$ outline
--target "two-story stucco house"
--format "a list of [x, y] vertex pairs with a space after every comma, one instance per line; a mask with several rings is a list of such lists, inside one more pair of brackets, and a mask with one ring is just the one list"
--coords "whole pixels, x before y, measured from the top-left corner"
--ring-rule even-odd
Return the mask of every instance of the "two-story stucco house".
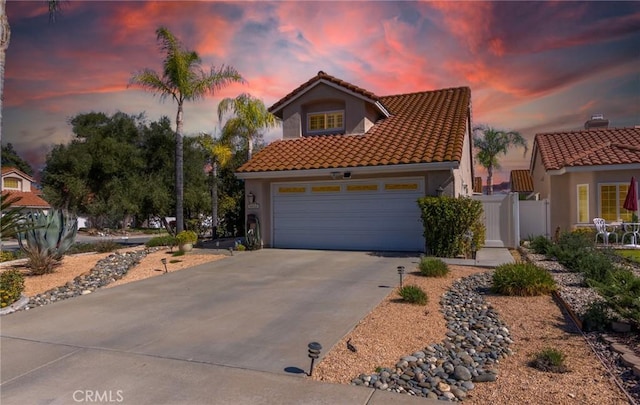
[[16, 168], [10, 167], [5, 167], [1, 169], [2, 181], [2, 194], [8, 194], [10, 199], [17, 198], [18, 200], [12, 204], [12, 207], [19, 207], [26, 210], [35, 209], [41, 209], [45, 210], [50, 208], [50, 205], [44, 200], [40, 196], [39, 190], [37, 190], [33, 187], [34, 179]]
[[425, 251], [423, 229], [416, 199], [427, 195], [470, 196], [473, 191], [473, 167], [471, 125], [471, 93], [469, 87], [463, 87], [386, 96], [381, 96], [322, 72], [315, 76], [276, 102], [269, 110], [283, 121], [283, 139], [273, 142], [238, 169], [237, 176], [245, 180], [246, 214], [258, 216], [264, 247], [388, 251]]

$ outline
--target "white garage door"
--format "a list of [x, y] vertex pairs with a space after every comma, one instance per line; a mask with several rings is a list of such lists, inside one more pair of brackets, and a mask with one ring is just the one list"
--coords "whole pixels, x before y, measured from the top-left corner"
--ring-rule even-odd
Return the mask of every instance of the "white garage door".
[[289, 183], [276, 183], [272, 185], [273, 206], [273, 246], [280, 248], [295, 248], [384, 251], [424, 251], [423, 229], [417, 199], [424, 195], [424, 181], [419, 178], [402, 179], [384, 179], [368, 181], [354, 181], [350, 180], [325, 182]]

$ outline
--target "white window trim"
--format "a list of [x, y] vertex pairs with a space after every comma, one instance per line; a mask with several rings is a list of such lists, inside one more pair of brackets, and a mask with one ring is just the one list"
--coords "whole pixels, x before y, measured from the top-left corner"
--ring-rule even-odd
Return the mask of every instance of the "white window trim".
[[[576, 187], [576, 202], [577, 210], [576, 214], [577, 216], [576, 220], [577, 224], [590, 223], [589, 216], [590, 211], [589, 202], [589, 185], [590, 184], [587, 183], [583, 184], [577, 184]], [[587, 221], [583, 223], [580, 219], [580, 191], [579, 191], [582, 186], [586, 187], [586, 192], [587, 196], [586, 201]]]
[[[345, 126], [345, 110], [331, 110], [329, 111], [323, 111], [311, 112], [307, 113], [306, 125], [307, 127], [307, 133], [321, 133], [329, 131], [335, 131], [344, 130]], [[342, 115], [342, 127], [320, 129], [318, 130], [311, 130], [311, 115], [318, 115], [325, 114], [323, 115], [331, 114], [335, 114], [340, 112]]]

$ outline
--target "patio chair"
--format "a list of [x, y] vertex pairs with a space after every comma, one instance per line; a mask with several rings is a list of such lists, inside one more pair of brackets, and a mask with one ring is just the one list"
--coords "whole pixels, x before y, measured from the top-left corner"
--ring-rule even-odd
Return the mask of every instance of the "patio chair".
[[640, 244], [640, 223], [625, 223], [623, 226], [625, 232], [622, 237], [621, 241], [624, 243], [625, 237], [630, 234], [630, 240], [631, 244], [636, 245]]
[[606, 246], [608, 244], [610, 235], [615, 236], [615, 240], [617, 244], [618, 238], [617, 232], [616, 234], [614, 230], [609, 231], [607, 228], [606, 221], [602, 218], [594, 218], [593, 221], [596, 229], [595, 244], [598, 240], [598, 236], [602, 235], [603, 242]]

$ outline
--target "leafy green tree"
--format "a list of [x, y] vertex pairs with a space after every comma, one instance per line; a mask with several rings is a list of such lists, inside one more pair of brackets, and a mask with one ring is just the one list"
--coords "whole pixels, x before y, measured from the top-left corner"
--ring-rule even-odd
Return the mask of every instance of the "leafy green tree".
[[482, 166], [487, 169], [487, 175], [488, 195], [493, 194], [493, 169], [500, 169], [498, 158], [499, 155], [506, 155], [509, 148], [519, 146], [524, 148], [525, 156], [528, 148], [526, 139], [522, 135], [515, 131], [507, 131], [498, 129], [488, 126], [478, 126], [474, 128], [474, 138], [473, 136], [474, 147], [477, 151], [475, 156], [478, 163]]
[[226, 98], [221, 101], [218, 106], [218, 118], [221, 122], [225, 113], [231, 113], [232, 117], [227, 120], [223, 128], [223, 139], [229, 139], [238, 138], [245, 142], [247, 146], [248, 153], [247, 158], [251, 159], [256, 138], [264, 130], [276, 127], [280, 124], [276, 116], [269, 112], [262, 101], [254, 97], [247, 93], [243, 93], [235, 98]]
[[209, 158], [209, 162], [211, 166], [210, 177], [211, 188], [212, 210], [212, 237], [216, 237], [217, 233], [217, 228], [219, 224], [219, 195], [218, 191], [219, 185], [218, 170], [219, 166], [224, 167], [229, 163], [233, 155], [233, 150], [231, 145], [223, 142], [219, 139], [215, 139], [210, 135], [206, 134], [200, 136], [198, 140], [201, 146], [206, 152]]
[[183, 161], [183, 141], [182, 137], [183, 125], [183, 105], [185, 101], [197, 100], [222, 88], [231, 83], [244, 81], [242, 76], [232, 67], [211, 68], [209, 73], [202, 69], [200, 56], [194, 51], [184, 48], [177, 38], [165, 27], [161, 27], [156, 30], [157, 39], [160, 43], [160, 48], [166, 55], [163, 64], [163, 70], [161, 74], [151, 69], [146, 68], [134, 74], [130, 80], [130, 85], [135, 85], [159, 95], [161, 99], [172, 98], [178, 105], [176, 119], [175, 152], [176, 226], [177, 233], [184, 229], [184, 212], [183, 208], [184, 192]]
[[1, 163], [2, 167], [13, 167], [18, 169], [28, 175], [33, 177], [33, 169], [28, 162], [23, 159], [15, 150], [12, 144], [8, 142], [6, 146], [2, 146], [1, 153], [2, 159]]

